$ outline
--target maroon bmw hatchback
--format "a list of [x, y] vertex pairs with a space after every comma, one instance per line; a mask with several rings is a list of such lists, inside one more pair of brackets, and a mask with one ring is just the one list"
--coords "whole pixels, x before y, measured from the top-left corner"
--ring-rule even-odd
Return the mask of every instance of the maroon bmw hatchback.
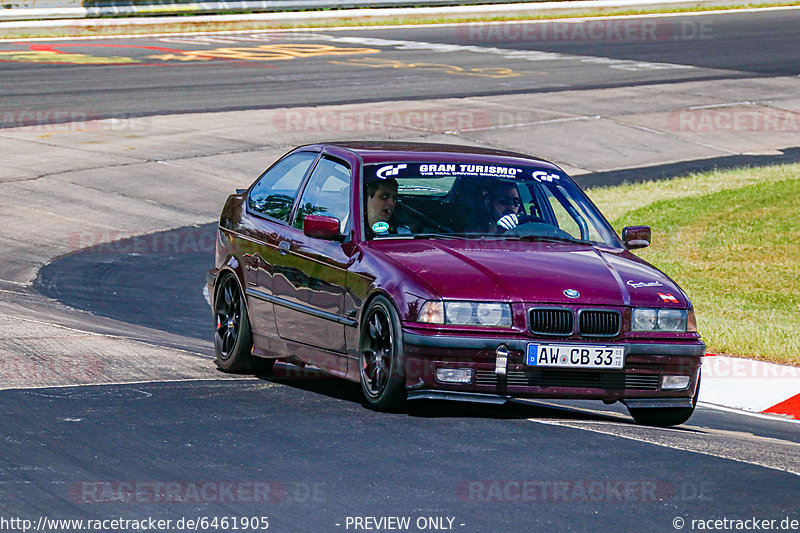
[[625, 227], [620, 238], [580, 188], [556, 165], [518, 153], [451, 145], [371, 142], [344, 142], [301, 146], [278, 160], [248, 188], [228, 197], [219, 222], [215, 265], [207, 279], [215, 318], [215, 346], [218, 366], [225, 371], [268, 371], [277, 359], [319, 368], [338, 377], [360, 382], [367, 405], [380, 410], [396, 410], [412, 399], [441, 399], [501, 403], [511, 398], [566, 398], [624, 402], [636, 422], [660, 426], [685, 423], [695, 408], [705, 347], [697, 333], [691, 301], [673, 280], [629, 251], [650, 244], [650, 230], [647, 226]]

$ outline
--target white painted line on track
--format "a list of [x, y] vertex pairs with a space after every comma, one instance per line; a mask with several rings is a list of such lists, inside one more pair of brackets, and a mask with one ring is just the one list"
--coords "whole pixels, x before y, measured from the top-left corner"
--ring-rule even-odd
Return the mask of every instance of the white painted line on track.
[[0, 317], [7, 317], [12, 318], [16, 321], [21, 321], [46, 326], [48, 326], [76, 333], [80, 336], [92, 336], [113, 338], [120, 339], [127, 339], [127, 337], [98, 333], [65, 326], [55, 323], [28, 318], [15, 315], [0, 314]]
[[5, 283], [22, 287], [28, 287], [31, 285], [28, 283], [21, 282], [10, 280], [4, 279], [0, 279], [0, 283]]
[[746, 106], [757, 105], [757, 102], [747, 101], [740, 101], [736, 102], [731, 102], [712, 104], [700, 105], [694, 106], [690, 106], [686, 109], [692, 110], [701, 109], [709, 109], [730, 107], [739, 106]]
[[769, 420], [796, 424], [800, 424], [800, 420], [773, 414], [768, 414], [743, 410], [739, 409], [711, 403], [698, 401], [697, 406], [700, 407], [746, 416], [765, 420]]
[[436, 53], [465, 52], [494, 55], [513, 60], [520, 60], [533, 62], [550, 61], [576, 61], [606, 66], [610, 68], [628, 71], [642, 71], [684, 69], [694, 69], [694, 66], [669, 63], [639, 61], [635, 60], [619, 59], [531, 50], [522, 50], [472, 45], [448, 44], [423, 41], [387, 39], [380, 38], [318, 34], [309, 34], [299, 32], [291, 34], [293, 39], [304, 39], [365, 46], [377, 46], [393, 48], [399, 50], [427, 51]]
[[[544, 420], [532, 418], [527, 420], [538, 424], [582, 430], [659, 446], [671, 449], [695, 453], [771, 469], [800, 476], [800, 460], [794, 460], [779, 455], [786, 460], [782, 463], [778, 458], [768, 463], [768, 454], [759, 452], [755, 443], [773, 446], [776, 439], [755, 437], [739, 446], [719, 445], [714, 452], [710, 448], [709, 439], [698, 439], [696, 434], [685, 432], [693, 430], [708, 434], [716, 431], [687, 425], [680, 426], [674, 429], [620, 424], [615, 422]], [[788, 441], [778, 441], [790, 451], [797, 449], [795, 456], [800, 458], [800, 444]], [[637, 431], [638, 435], [627, 433]], [[743, 457], [747, 452], [751, 457]], [[733, 453], [738, 450], [739, 454]]]
[[457, 130], [462, 133], [468, 133], [482, 131], [487, 131], [521, 127], [538, 125], [555, 124], [561, 123], [594, 120], [598, 120], [604, 118], [599, 115], [595, 115], [593, 116], [581, 116], [560, 118], [536, 121], [505, 124], [500, 125], [474, 128], [466, 128]]
[[215, 377], [203, 378], [195, 377], [183, 378], [161, 379], [134, 381], [104, 382], [75, 384], [55, 385], [22, 386], [0, 389], [0, 392], [17, 390], [22, 391], [53, 389], [80, 388], [131, 385], [170, 383], [199, 382], [219, 381], [225, 383], [232, 381], [238, 381], [257, 382], [264, 383], [266, 387], [277, 385], [255, 377], [245, 377], [229, 374], [228, 377]]
[[4, 293], [8, 294], [19, 295], [24, 294], [24, 292], [11, 290], [5, 289], [0, 289], [0, 293]]
[[[194, 357], [208, 358], [206, 355], [186, 349], [173, 346], [163, 346], [155, 342], [150, 341], [130, 336], [118, 335], [88, 331], [70, 327], [55, 323], [49, 322], [23, 317], [16, 315], [0, 314], [0, 317], [9, 317], [17, 321], [27, 322], [44, 326], [48, 326], [72, 332], [76, 334], [72, 336], [104, 338], [127, 341], [133, 343], [155, 346], [181, 353]], [[88, 313], [90, 317], [93, 314]], [[3, 390], [1, 386], [0, 390]]]

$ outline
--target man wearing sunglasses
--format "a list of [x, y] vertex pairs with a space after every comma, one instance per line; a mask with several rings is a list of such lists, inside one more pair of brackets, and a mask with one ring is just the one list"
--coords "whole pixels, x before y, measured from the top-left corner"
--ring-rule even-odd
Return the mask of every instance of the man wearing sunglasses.
[[498, 182], [493, 188], [488, 199], [490, 213], [494, 219], [491, 225], [490, 231], [495, 233], [500, 232], [507, 231], [517, 226], [519, 222], [518, 216], [523, 205], [517, 189], [515, 185], [507, 182]]

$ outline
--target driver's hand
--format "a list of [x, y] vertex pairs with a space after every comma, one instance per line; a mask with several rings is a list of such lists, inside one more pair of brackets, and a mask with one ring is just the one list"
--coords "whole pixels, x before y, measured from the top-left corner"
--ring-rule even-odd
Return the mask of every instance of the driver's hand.
[[507, 231], [517, 226], [519, 222], [518, 218], [516, 214], [511, 213], [504, 216], [500, 218], [497, 222], [497, 226], [502, 228]]

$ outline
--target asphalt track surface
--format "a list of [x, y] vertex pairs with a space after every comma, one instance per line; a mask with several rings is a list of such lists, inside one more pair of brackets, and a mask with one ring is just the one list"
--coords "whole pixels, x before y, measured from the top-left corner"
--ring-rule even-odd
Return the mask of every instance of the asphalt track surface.
[[[0, 507], [3, 518], [164, 519], [268, 516], [269, 532], [367, 531], [348, 524], [348, 517], [410, 517], [412, 532], [435, 529], [417, 519], [440, 518], [454, 531], [672, 531], [701, 529], [690, 520], [735, 519], [800, 520], [800, 434], [797, 423], [757, 418], [700, 407], [687, 425], [672, 429], [643, 428], [632, 423], [622, 407], [580, 402], [518, 402], [498, 408], [422, 401], [401, 414], [379, 414], [362, 407], [358, 385], [279, 365], [275, 374], [232, 381], [187, 381], [0, 391], [0, 455]], [[542, 63], [465, 50], [446, 57], [459, 68], [523, 68], [545, 74], [500, 78], [468, 77], [408, 64], [438, 62], [436, 52], [399, 50], [396, 45], [366, 45], [308, 38], [302, 42], [340, 46], [376, 46], [378, 56], [407, 65], [397, 68], [330, 63], [331, 57], [275, 61], [256, 68], [248, 62], [188, 61], [173, 65], [98, 65], [5, 63], [0, 76], [1, 109], [75, 109], [76, 102], [88, 102], [97, 116], [197, 111], [349, 101], [355, 89], [363, 100], [540, 91], [701, 79], [797, 74], [798, 14], [791, 12], [709, 18], [714, 38], [663, 44], [643, 42], [468, 42], [449, 29], [320, 32], [329, 35], [556, 51], [566, 57]], [[179, 255], [145, 241], [170, 237], [164, 234], [83, 250], [54, 261], [41, 270], [34, 288], [74, 308], [134, 326], [168, 333], [210, 357], [210, 311], [200, 291], [211, 260], [214, 224], [173, 230], [196, 247]], [[167, 45], [186, 50], [209, 50], [238, 44], [186, 42]], [[628, 70], [574, 57], [609, 57]], [[167, 47], [163, 41], [137, 39], [130, 43]], [[651, 68], [656, 62], [695, 68]], [[3, 44], [0, 50], [20, 50], [29, 45]], [[145, 59], [145, 52], [126, 50], [127, 57]]]
[[[551, 424], [611, 425], [633, 432], [642, 431], [617, 416], [565, 411], [545, 406], [514, 405], [502, 408], [428, 404], [408, 414], [385, 415], [366, 410], [359, 403], [358, 386], [325, 379], [286, 380], [267, 378], [248, 382], [187, 382], [3, 392], [3, 435], [27, 435], [27, 442], [4, 442], [5, 464], [39, 466], [29, 470], [6, 469], [2, 486], [3, 508], [21, 516], [83, 519], [213, 517], [269, 516], [269, 531], [346, 531], [346, 517], [367, 516], [453, 517], [455, 531], [673, 531], [673, 519], [797, 518], [797, 476], [748, 464]], [[691, 426], [673, 431], [691, 438], [711, 432], [702, 425], [739, 424], [736, 417], [700, 411]], [[255, 482], [269, 489], [256, 489], [256, 501], [252, 503]]]
[[[74, 120], [76, 112], [95, 118], [378, 101], [524, 93], [628, 86], [686, 81], [800, 75], [796, 46], [800, 39], [800, 9], [751, 13], [604, 21], [455, 26], [421, 28], [243, 34], [227, 37], [188, 37], [19, 42], [0, 43], [1, 127], [18, 125], [14, 112], [31, 108], [67, 112], [63, 117], [44, 116], [45, 121]], [[285, 45], [335, 47], [335, 52], [285, 50]], [[37, 64], [15, 60], [15, 52], [28, 59], [35, 55]], [[461, 47], [442, 55], [445, 45]]]
[[[523, 529], [637, 531], [673, 531], [673, 519], [797, 518], [800, 481], [800, 432], [796, 423], [762, 419], [699, 407], [688, 424], [674, 429], [641, 428], [632, 422], [622, 406], [576, 401], [518, 402], [499, 407], [432, 402], [413, 402], [406, 414], [378, 414], [363, 407], [358, 385], [279, 363], [274, 374], [233, 382], [152, 383], [0, 392], [6, 416], [0, 434], [34, 436], [35, 447], [28, 441], [6, 442], [10, 465], [41, 465], [31, 471], [8, 471], [0, 492], [9, 507], [47, 516], [93, 518], [150, 516], [175, 520], [185, 516], [268, 516], [273, 531], [344, 531], [348, 516], [454, 517], [455, 531], [517, 531]], [[66, 256], [42, 268], [35, 289], [70, 306], [133, 324], [202, 342], [209, 338], [210, 312], [198, 284], [209, 264], [215, 226], [211, 224], [101, 245]], [[198, 243], [197, 250], [177, 256], [170, 250], [141, 253], [169, 240]], [[24, 478], [26, 495], [37, 494], [35, 501], [14, 495]], [[268, 496], [251, 504], [252, 483]]]

